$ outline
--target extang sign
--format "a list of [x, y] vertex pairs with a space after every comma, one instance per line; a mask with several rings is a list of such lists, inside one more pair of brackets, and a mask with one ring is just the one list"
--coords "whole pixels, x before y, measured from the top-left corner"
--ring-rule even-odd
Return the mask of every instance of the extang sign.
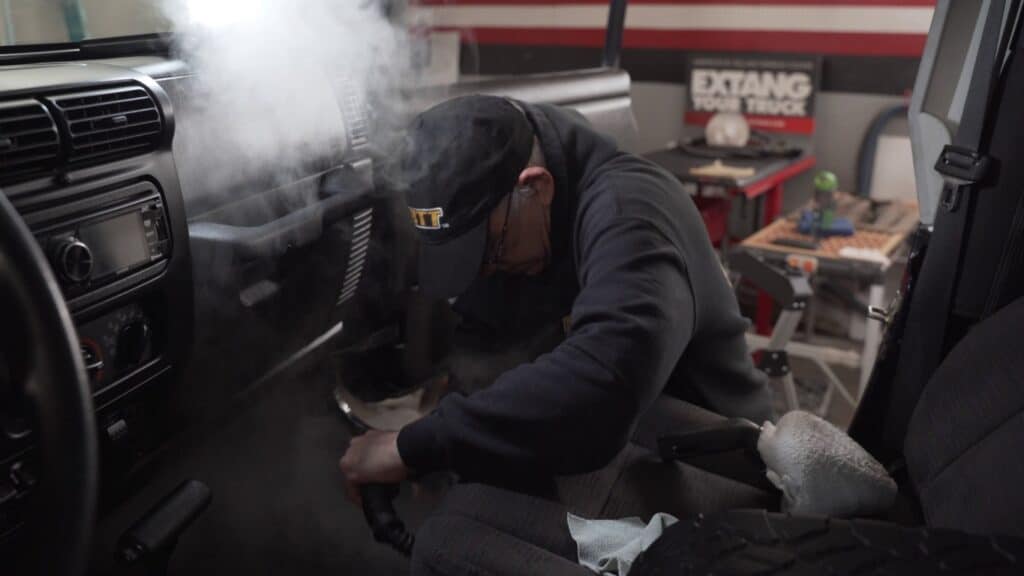
[[812, 134], [814, 130], [814, 106], [820, 72], [820, 59], [812, 57], [798, 58], [783, 58], [753, 55], [739, 56], [693, 56], [689, 61], [689, 80], [687, 94], [686, 123], [704, 125], [715, 113], [732, 112], [744, 114], [753, 129], [802, 134]]

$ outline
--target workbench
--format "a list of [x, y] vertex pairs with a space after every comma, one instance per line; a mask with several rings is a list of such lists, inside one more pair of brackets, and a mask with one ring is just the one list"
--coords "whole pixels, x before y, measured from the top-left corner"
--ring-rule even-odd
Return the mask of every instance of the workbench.
[[816, 158], [806, 152], [794, 157], [746, 158], [730, 158], [721, 160], [729, 167], [750, 168], [754, 170], [753, 174], [745, 177], [701, 176], [693, 174], [692, 170], [706, 166], [714, 162], [714, 158], [692, 154], [679, 147], [675, 147], [646, 154], [645, 158], [661, 166], [676, 177], [690, 194], [698, 198], [742, 198], [762, 202], [758, 226], [764, 226], [775, 220], [781, 213], [785, 183], [815, 166]]
[[[777, 244], [776, 240], [787, 239], [812, 240], [798, 231], [799, 212], [776, 221], [744, 240], [737, 248], [778, 266], [785, 266], [796, 256], [813, 262], [815, 275], [850, 278], [869, 285], [868, 306], [881, 309], [886, 304], [885, 278], [906, 239], [916, 226], [919, 219], [916, 203], [895, 202], [879, 203], [839, 193], [836, 200], [836, 216], [850, 219], [854, 224], [856, 231], [853, 236], [822, 238], [816, 250]], [[875, 361], [883, 327], [880, 322], [869, 320], [865, 330], [865, 337], [860, 353], [853, 355], [822, 348], [818, 351], [841, 364], [854, 366], [860, 369], [860, 393], [862, 393]], [[758, 303], [756, 323], [760, 335], [770, 332], [773, 310], [770, 302], [761, 298]], [[861, 257], [852, 257], [843, 252], [843, 248], [853, 248], [869, 252]], [[813, 351], [813, 345], [793, 343], [807, 353]]]

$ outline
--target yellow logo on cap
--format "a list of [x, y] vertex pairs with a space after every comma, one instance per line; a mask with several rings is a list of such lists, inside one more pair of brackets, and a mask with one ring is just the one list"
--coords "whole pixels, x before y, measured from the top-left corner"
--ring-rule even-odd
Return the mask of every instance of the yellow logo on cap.
[[441, 219], [444, 214], [443, 209], [439, 207], [424, 209], [410, 207], [410, 211], [414, 226], [419, 229], [432, 230], [437, 230], [442, 228]]

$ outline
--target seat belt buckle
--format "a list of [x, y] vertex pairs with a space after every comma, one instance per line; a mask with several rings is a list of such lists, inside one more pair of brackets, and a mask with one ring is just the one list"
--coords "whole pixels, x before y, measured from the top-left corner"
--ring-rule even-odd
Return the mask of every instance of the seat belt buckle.
[[986, 177], [991, 166], [991, 158], [976, 151], [967, 148], [951, 145], [946, 145], [941, 153], [934, 169], [943, 176], [944, 184], [940, 205], [944, 209], [949, 212], [955, 212], [958, 208], [965, 189], [981, 181]]

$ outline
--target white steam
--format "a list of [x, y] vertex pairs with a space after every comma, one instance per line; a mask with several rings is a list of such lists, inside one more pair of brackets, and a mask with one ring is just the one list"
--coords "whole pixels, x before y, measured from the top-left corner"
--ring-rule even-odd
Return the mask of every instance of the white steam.
[[348, 143], [343, 104], [352, 99], [384, 108], [394, 108], [398, 85], [410, 67], [409, 47], [404, 30], [387, 19], [380, 7], [380, 0], [163, 0], [164, 11], [176, 34], [179, 56], [189, 64], [193, 77], [188, 96], [188, 121], [178, 125], [176, 153], [187, 169], [204, 175], [203, 192], [229, 188], [256, 175], [293, 175], [315, 159], [336, 158]]

